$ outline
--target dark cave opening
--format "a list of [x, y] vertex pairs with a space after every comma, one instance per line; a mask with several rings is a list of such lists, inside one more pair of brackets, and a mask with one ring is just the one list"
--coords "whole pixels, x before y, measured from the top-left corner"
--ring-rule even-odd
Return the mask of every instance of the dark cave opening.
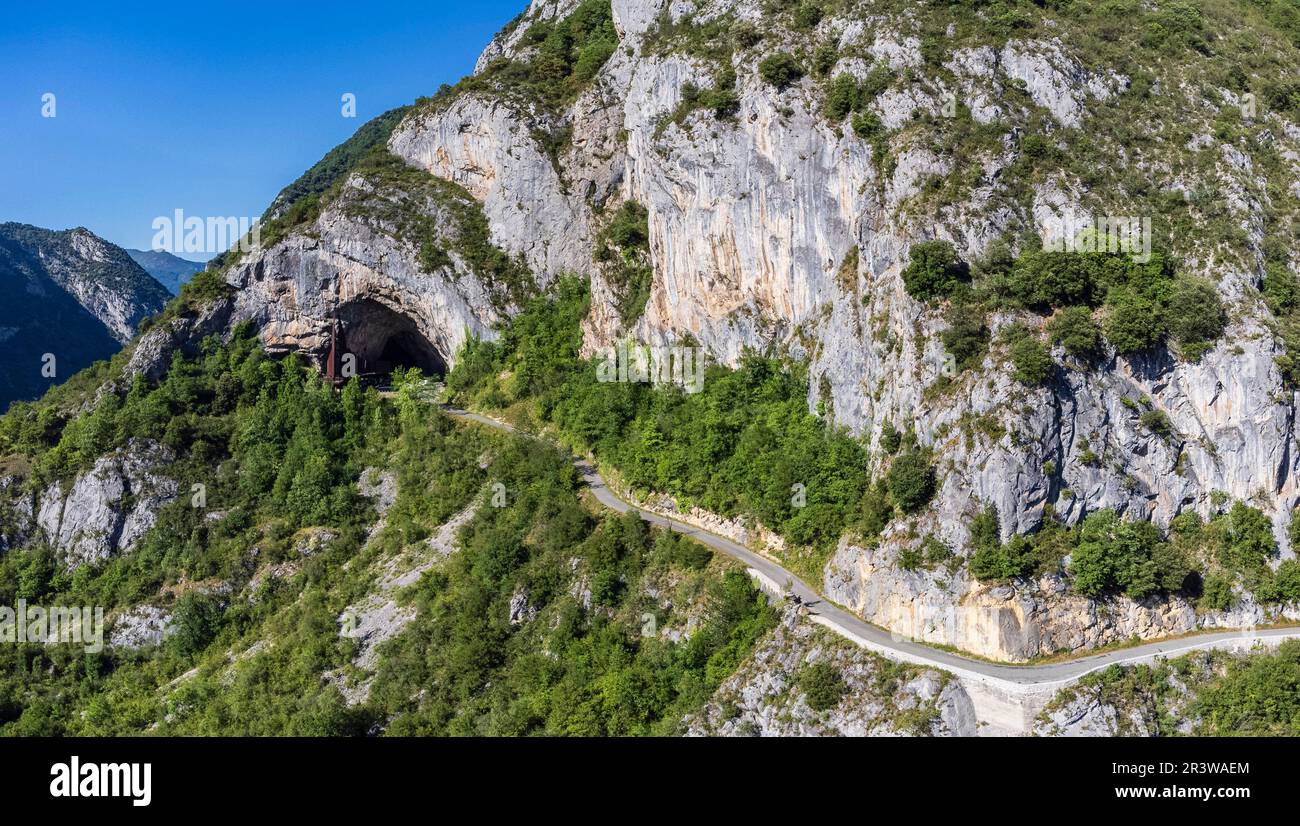
[[354, 372], [364, 383], [384, 386], [391, 383], [391, 374], [398, 368], [417, 367], [427, 376], [443, 377], [447, 371], [446, 358], [422, 332], [413, 319], [377, 301], [368, 298], [352, 301], [340, 307], [337, 316], [338, 337], [325, 356], [325, 373], [337, 381], [346, 381]]

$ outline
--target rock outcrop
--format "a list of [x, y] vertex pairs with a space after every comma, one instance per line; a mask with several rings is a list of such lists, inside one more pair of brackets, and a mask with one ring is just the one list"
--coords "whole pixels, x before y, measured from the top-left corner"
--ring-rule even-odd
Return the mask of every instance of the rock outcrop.
[[[359, 357], [358, 371], [382, 359], [389, 344], [397, 340], [411, 362], [429, 372], [442, 372], [452, 365], [468, 337], [495, 338], [494, 324], [501, 319], [502, 301], [455, 248], [456, 218], [448, 208], [419, 190], [378, 189], [361, 175], [350, 176], [340, 197], [325, 208], [308, 232], [298, 233], [247, 257], [227, 274], [227, 281], [236, 288], [233, 322], [254, 322], [271, 352], [300, 352], [321, 359], [329, 348], [336, 319], [349, 331], [345, 349]], [[403, 235], [403, 226], [390, 216], [394, 212], [419, 215], [437, 230], [437, 239], [446, 244], [446, 260], [431, 268], [421, 260], [422, 245]]]
[[899, 639], [953, 647], [996, 660], [1016, 662], [1143, 639], [1176, 636], [1203, 629], [1246, 629], [1271, 623], [1300, 621], [1300, 606], [1261, 605], [1247, 595], [1230, 611], [1200, 611], [1185, 597], [1174, 595], [1135, 600], [1118, 594], [1099, 601], [1073, 593], [1065, 577], [1055, 574], [1007, 585], [982, 585], [964, 570], [903, 570], [888, 547], [861, 547], [843, 539], [827, 567], [825, 594], [869, 621], [892, 631]]
[[[705, 708], [685, 721], [688, 734], [722, 736], [975, 736], [977, 723], [971, 701], [958, 682], [939, 672], [894, 664], [849, 644], [788, 609], [780, 625], [759, 645], [749, 661], [719, 687]], [[819, 663], [842, 681], [842, 697], [830, 708], [823, 700], [813, 709], [800, 681], [808, 668]]]
[[34, 522], [45, 539], [61, 556], [68, 568], [102, 561], [115, 554], [129, 552], [155, 523], [159, 509], [177, 497], [177, 484], [160, 472], [170, 458], [161, 446], [133, 441], [118, 452], [101, 457], [92, 468], [79, 476], [66, 487], [57, 482], [45, 490], [39, 500]]

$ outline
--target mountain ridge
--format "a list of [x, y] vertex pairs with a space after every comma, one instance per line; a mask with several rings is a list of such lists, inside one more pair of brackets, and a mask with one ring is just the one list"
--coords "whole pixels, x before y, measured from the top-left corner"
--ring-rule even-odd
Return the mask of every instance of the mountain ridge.
[[[0, 223], [0, 250], [5, 255], [0, 270], [5, 299], [0, 310], [0, 326], [8, 331], [6, 339], [15, 358], [9, 360], [0, 383], [0, 406], [38, 396], [55, 381], [62, 380], [97, 360], [108, 358], [136, 335], [139, 322], [162, 310], [168, 299], [167, 290], [141, 268], [124, 251], [83, 228], [60, 231], [47, 230], [24, 224]], [[54, 356], [52, 377], [45, 368], [48, 356]]]
[[138, 250], [126, 248], [128, 255], [152, 277], [164, 286], [173, 295], [179, 294], [181, 287], [197, 273], [206, 269], [206, 263], [190, 261], [163, 250]]

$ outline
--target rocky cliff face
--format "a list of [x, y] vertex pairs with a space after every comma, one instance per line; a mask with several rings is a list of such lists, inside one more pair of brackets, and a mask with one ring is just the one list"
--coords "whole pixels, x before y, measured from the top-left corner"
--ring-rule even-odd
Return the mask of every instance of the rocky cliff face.
[[38, 397], [45, 389], [99, 359], [109, 357], [132, 338], [140, 321], [162, 310], [169, 297], [167, 290], [137, 265], [124, 251], [82, 228], [57, 232], [9, 222], [0, 226], [0, 342], [4, 342], [6, 359], [0, 370], [0, 410], [14, 400]]
[[1072, 592], [1066, 579], [1056, 574], [1010, 584], [980, 584], [964, 570], [948, 571], [903, 570], [888, 541], [877, 547], [864, 547], [842, 540], [827, 569], [824, 585], [826, 595], [873, 623], [891, 630], [900, 639], [953, 647], [998, 661], [1021, 662], [1065, 652], [1123, 644], [1134, 639], [1149, 639], [1177, 636], [1204, 629], [1239, 629], [1300, 620], [1300, 608], [1293, 606], [1262, 605], [1247, 596], [1230, 610], [1198, 611], [1192, 601], [1177, 595], [1134, 600], [1121, 595], [1100, 602]]
[[[897, 551], [928, 532], [957, 550], [967, 546], [969, 521], [986, 506], [996, 507], [1004, 536], [1035, 530], [1050, 512], [1070, 524], [1103, 507], [1163, 526], [1184, 510], [1209, 515], [1238, 499], [1267, 512], [1283, 548], [1296, 496], [1295, 397], [1278, 365], [1286, 349], [1257, 291], [1286, 193], [1300, 191], [1300, 129], [1285, 108], [1254, 110], [1239, 81], [1184, 66], [1163, 74], [1156, 59], [1121, 59], [1063, 23], [1038, 18], [1002, 35], [895, 3], [816, 4], [820, 14], [805, 14], [799, 4], [753, 0], [616, 0], [609, 6], [619, 42], [595, 72], [545, 101], [514, 82], [511, 68], [546, 60], [545, 28], [591, 10], [576, 0], [538, 0], [486, 48], [474, 78], [411, 109], [387, 138], [386, 149], [410, 167], [459, 186], [480, 207], [492, 247], [527, 264], [537, 289], [568, 270], [591, 273], [593, 305], [586, 332], [588, 353], [626, 333], [647, 343], [699, 342], [717, 360], [733, 364], [747, 348], [787, 354], [810, 362], [810, 404], [872, 444], [877, 470], [888, 465], [879, 437], [888, 427], [909, 430], [940, 459], [938, 494], [928, 512], [893, 526], [877, 549], [844, 542], [825, 572], [827, 594], [909, 635], [927, 624], [906, 619], [928, 605], [963, 606], [962, 631], [932, 638], [996, 656], [1016, 657], [1186, 629], [1199, 621], [1184, 603], [1119, 607], [1120, 621], [1088, 600], [1065, 599], [1050, 582], [1021, 597], [960, 584], [941, 593], [882, 574]], [[1161, 240], [1189, 272], [1212, 279], [1229, 311], [1228, 333], [1199, 360], [1182, 359], [1164, 348], [1076, 369], [1057, 350], [1058, 378], [1033, 390], [1013, 380], [1002, 350], [953, 377], [946, 368], [943, 313], [908, 296], [900, 276], [913, 243], [949, 239], [963, 258], [977, 261], [997, 239], [1039, 234], [1048, 226], [1112, 215], [1150, 216]], [[441, 225], [439, 205], [391, 184], [354, 175], [315, 220], [229, 270], [240, 317], [255, 320], [271, 348], [320, 354], [329, 344], [329, 321], [351, 302], [380, 304], [373, 317], [395, 327], [397, 313], [449, 364], [468, 334], [484, 336], [517, 305], [491, 299], [497, 286], [458, 254], [421, 263], [421, 245], [346, 203], [402, 198]], [[594, 254], [613, 207], [627, 200], [646, 207], [653, 278], [643, 314], [622, 318], [619, 289]], [[845, 75], [874, 90], [856, 118], [829, 117], [828, 85]], [[1044, 324], [1033, 314], [1003, 313], [992, 319], [992, 333], [1012, 323]], [[1144, 410], [1165, 414], [1171, 433], [1158, 435], [1140, 423]], [[782, 75], [764, 61], [785, 52], [797, 68]], [[1149, 128], [1136, 138], [1123, 126], [1147, 111]]]
[[[980, 161], [978, 183], [959, 201], [934, 210], [921, 209], [925, 189], [969, 160], [897, 134], [889, 164], [880, 164], [868, 142], [824, 115], [822, 94], [811, 74], [781, 90], [764, 80], [755, 64], [778, 48], [829, 43], [841, 57], [826, 74], [868, 77], [873, 69], [919, 76], [908, 88], [887, 88], [871, 106], [890, 131], [923, 117], [941, 117], [945, 101], [960, 100], [974, 122], [1007, 129], [1040, 117], [1048, 134], [1065, 144], [1082, 127], [1111, 116], [1132, 78], [1107, 67], [1090, 67], [1065, 38], [953, 49], [938, 68], [928, 67], [908, 14], [892, 20], [829, 12], [809, 33], [788, 32], [759, 2], [624, 2], [611, 7], [621, 44], [592, 83], [558, 119], [575, 136], [553, 164], [533, 137], [557, 119], [499, 95], [474, 89], [439, 107], [419, 107], [394, 131], [388, 147], [408, 163], [462, 184], [483, 203], [496, 244], [524, 256], [542, 282], [565, 269], [592, 271], [592, 244], [610, 196], [647, 206], [654, 277], [649, 304], [631, 333], [642, 340], [668, 342], [691, 336], [722, 361], [735, 363], [744, 348], [780, 349], [811, 359], [815, 395], [827, 391], [836, 422], [874, 439], [885, 423], [914, 423], [921, 442], [946, 458], [938, 510], [954, 540], [977, 502], [997, 506], [1006, 534], [1034, 529], [1048, 504], [1068, 520], [1107, 506], [1163, 524], [1182, 510], [1213, 511], [1212, 498], [1254, 499], [1284, 525], [1296, 500], [1293, 401], [1274, 362], [1281, 352], [1253, 296], [1263, 258], [1247, 244], [1244, 260], [1193, 260], [1192, 266], [1214, 277], [1239, 314], [1223, 343], [1195, 364], [1159, 354], [1112, 360], [1099, 371], [1067, 372], [1056, 386], [1030, 392], [1013, 384], [994, 357], [936, 398], [925, 391], [943, 376], [942, 320], [904, 293], [899, 275], [911, 243], [930, 237], [950, 238], [968, 258], [977, 258], [992, 240], [1073, 216], [1083, 223], [1106, 204], [1064, 169], [1018, 196], [1007, 179], [1019, 151], [1005, 140]], [[711, 86], [715, 65], [665, 31], [717, 22], [763, 30], [763, 48], [732, 50], [738, 110], [723, 122], [705, 108], [677, 117], [686, 89]], [[1248, 158], [1206, 134], [1207, 151], [1222, 154], [1202, 175], [1214, 185], [1241, 193], [1232, 210], [1248, 227], [1262, 185]], [[561, 19], [576, 2], [534, 2], [523, 22], [495, 40], [479, 63], [529, 55], [523, 30], [536, 21]], [[606, 344], [624, 328], [597, 273], [588, 346]], [[1124, 399], [1144, 398], [1169, 416], [1179, 437], [1170, 442], [1143, 431]], [[1290, 121], [1274, 112], [1262, 126], [1295, 155]], [[1110, 460], [1099, 466], [1079, 461], [1084, 442]], [[972, 421], [1001, 424], [1000, 439], [972, 432]], [[841, 269], [852, 250], [859, 251], [854, 272]], [[1171, 188], [1187, 191], [1195, 182], [1174, 179]]]
[[177, 497], [177, 484], [160, 472], [173, 458], [157, 444], [132, 443], [118, 453], [100, 458], [91, 469], [66, 486], [56, 483], [43, 491], [34, 507], [34, 523], [46, 540], [63, 558], [69, 568], [104, 560], [113, 554], [129, 552], [155, 523], [159, 508]]
[[[890, 663], [836, 637], [790, 610], [744, 666], [721, 686], [703, 710], [684, 721], [687, 734], [697, 736], [975, 736], [978, 728], [971, 700], [958, 681], [943, 673]], [[833, 682], [837, 677], [843, 696], [820, 696], [809, 675], [817, 667]]]
[[[347, 177], [338, 196], [308, 228], [240, 262], [226, 277], [237, 291], [232, 320], [255, 322], [272, 352], [302, 352], [321, 358], [329, 347], [336, 319], [353, 331], [345, 346], [364, 363], [379, 359], [390, 340], [405, 339], [417, 365], [439, 373], [451, 364], [469, 336], [490, 338], [510, 299], [495, 291], [454, 246], [463, 231], [453, 208], [416, 185], [391, 184], [380, 187], [360, 173]], [[420, 216], [437, 243], [448, 245], [438, 263], [429, 264], [428, 245], [404, 233], [408, 228], [395, 214]]]
[[85, 564], [101, 562], [113, 555], [130, 552], [156, 522], [159, 510], [178, 496], [178, 485], [165, 474], [175, 457], [158, 443], [133, 440], [120, 450], [100, 457], [90, 469], [71, 479], [34, 490], [23, 487], [24, 473], [10, 469], [0, 476], [0, 493], [3, 497], [0, 524], [0, 552], [43, 544], [54, 550], [69, 571]]

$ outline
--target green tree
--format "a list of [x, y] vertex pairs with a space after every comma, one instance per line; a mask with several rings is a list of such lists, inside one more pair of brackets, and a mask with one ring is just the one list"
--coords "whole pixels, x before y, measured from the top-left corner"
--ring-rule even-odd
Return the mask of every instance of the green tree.
[[1257, 574], [1277, 550], [1269, 520], [1262, 512], [1241, 502], [1236, 501], [1223, 522], [1218, 555], [1220, 563], [1230, 571], [1251, 575]]
[[1056, 366], [1047, 348], [1032, 331], [1021, 328], [1008, 331], [1009, 342], [1009, 357], [1013, 367], [1016, 380], [1027, 385], [1034, 386], [1046, 383], [1054, 374]]
[[897, 505], [906, 513], [912, 513], [927, 505], [934, 493], [936, 482], [934, 469], [927, 454], [919, 450], [913, 450], [904, 453], [895, 458], [888, 472], [887, 483], [890, 494]]
[[782, 52], [777, 52], [762, 60], [759, 65], [759, 74], [768, 83], [778, 89], [783, 89], [802, 78], [804, 72], [796, 58], [788, 53]]
[[1072, 306], [1061, 311], [1046, 325], [1051, 344], [1061, 346], [1072, 356], [1084, 362], [1095, 362], [1104, 354], [1104, 344], [1100, 328], [1093, 320], [1091, 310], [1084, 306]]
[[1226, 317], [1216, 287], [1206, 279], [1182, 278], [1176, 282], [1165, 312], [1169, 333], [1189, 357], [1195, 360], [1221, 336], [1226, 324]]
[[849, 114], [858, 109], [861, 104], [861, 93], [857, 79], [852, 74], [840, 74], [834, 78], [829, 87], [825, 109], [827, 117], [832, 121], [837, 123], [841, 121]]
[[945, 349], [953, 358], [959, 371], [977, 365], [987, 348], [989, 337], [983, 311], [973, 304], [959, 303], [952, 308], [945, 319], [950, 326], [941, 333], [940, 337]]
[[901, 273], [907, 293], [921, 302], [949, 295], [958, 284], [968, 279], [969, 274], [968, 267], [959, 261], [951, 243], [943, 240], [934, 240], [914, 244], [909, 251], [909, 263]]
[[[1071, 553], [1070, 573], [1077, 591], [1089, 597], [1097, 597], [1110, 589], [1121, 590], [1133, 599], [1141, 599], [1160, 590], [1163, 573], [1171, 580], [1177, 575], [1164, 549], [1158, 551], [1163, 541], [1159, 529], [1148, 521], [1124, 522], [1111, 510], [1102, 510], [1088, 516], [1081, 526], [1078, 544]], [[1163, 571], [1157, 561], [1157, 556], [1171, 566]]]
[[178, 601], [173, 611], [170, 643], [183, 656], [192, 656], [204, 650], [215, 638], [221, 629], [225, 608], [219, 597], [192, 590], [185, 593]]
[[1129, 355], [1141, 352], [1155, 346], [1164, 338], [1165, 329], [1155, 303], [1129, 290], [1114, 290], [1107, 302], [1108, 309], [1104, 324], [1106, 338], [1121, 355]]
[[1219, 572], [1211, 572], [1203, 578], [1201, 593], [1198, 604], [1203, 610], [1228, 611], [1237, 603], [1237, 597], [1233, 588], [1233, 583], [1230, 578]]
[[1291, 268], [1279, 263], [1271, 263], [1266, 268], [1262, 292], [1265, 301], [1271, 312], [1279, 318], [1291, 314], [1300, 304], [1300, 284]]

